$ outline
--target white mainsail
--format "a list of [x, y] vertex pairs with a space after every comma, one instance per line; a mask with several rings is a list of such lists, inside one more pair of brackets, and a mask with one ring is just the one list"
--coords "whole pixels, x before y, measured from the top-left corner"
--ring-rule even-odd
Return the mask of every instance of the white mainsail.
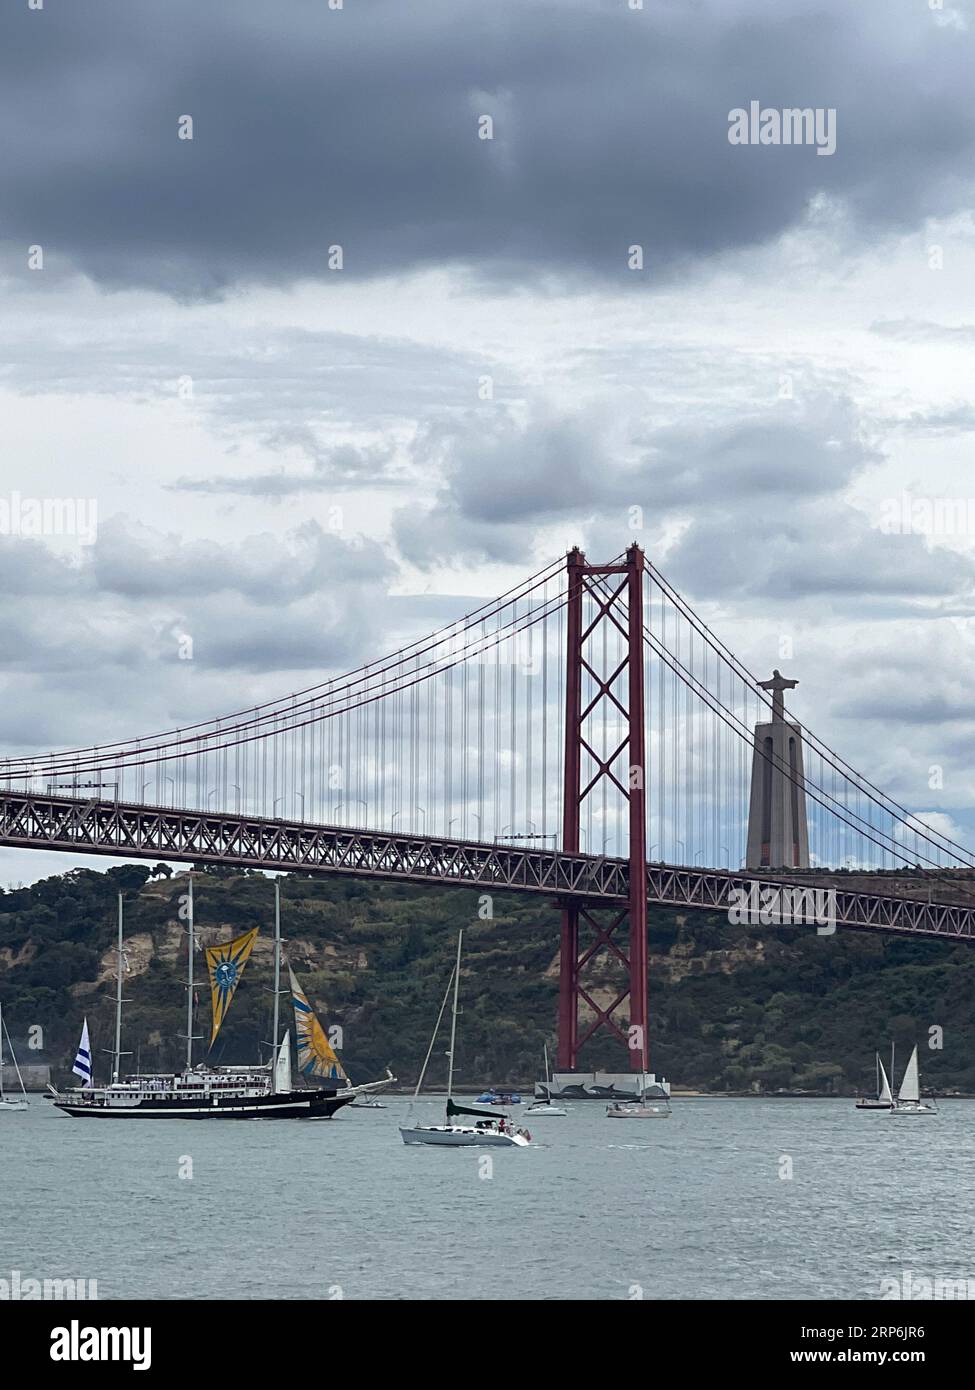
[[277, 1094], [290, 1092], [293, 1088], [292, 1081], [292, 1068], [290, 1042], [290, 1030], [286, 1030], [283, 1040], [278, 1050], [274, 1071], [274, 1090]]
[[[0, 1006], [0, 1105], [6, 1110], [14, 1110], [26, 1108], [29, 1104], [23, 1079], [6, 1023], [2, 1015], [2, 1006]], [[18, 1100], [5, 1097], [3, 1086], [3, 1037], [6, 1037], [11, 1059], [21, 1091], [22, 1099]]]
[[889, 1081], [882, 1062], [878, 1057], [878, 1063], [881, 1079], [881, 1085], [878, 1097], [880, 1101], [889, 1103], [893, 1100]]
[[920, 1098], [918, 1060], [918, 1050], [915, 1044], [898, 1093], [898, 1102], [918, 1102]]

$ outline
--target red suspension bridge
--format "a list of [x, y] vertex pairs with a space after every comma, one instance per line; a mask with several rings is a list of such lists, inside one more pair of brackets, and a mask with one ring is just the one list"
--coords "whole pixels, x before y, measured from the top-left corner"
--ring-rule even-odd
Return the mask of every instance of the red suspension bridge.
[[[96, 854], [283, 869], [541, 895], [561, 908], [559, 1066], [571, 1070], [588, 1038], [607, 1028], [627, 1046], [633, 1071], [647, 1070], [647, 913], [650, 903], [723, 913], [757, 878], [745, 863], [751, 758], [763, 758], [806, 799], [811, 874], [762, 870], [761, 886], [785, 889], [829, 881], [836, 926], [968, 941], [975, 939], [975, 904], [946, 871], [975, 865], [972, 855], [890, 797], [804, 727], [802, 776], [754, 739], [754, 725], [769, 718], [772, 698], [635, 546], [607, 565], [590, 564], [578, 549], [454, 623], [345, 675], [218, 719], [102, 745], [7, 759], [0, 767], [0, 845]], [[875, 891], [869, 873], [906, 867], [925, 876], [927, 897]], [[598, 1003], [587, 981], [596, 958], [616, 961], [617, 997]], [[853, 870], [846, 888], [822, 877], [838, 867]]]

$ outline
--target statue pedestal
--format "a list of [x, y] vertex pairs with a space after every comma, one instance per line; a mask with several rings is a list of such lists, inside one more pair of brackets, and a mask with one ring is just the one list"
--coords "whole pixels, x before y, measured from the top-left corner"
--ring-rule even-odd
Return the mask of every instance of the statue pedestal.
[[755, 725], [747, 846], [746, 866], [751, 869], [809, 868], [809, 856], [801, 726], [773, 718], [772, 722]]

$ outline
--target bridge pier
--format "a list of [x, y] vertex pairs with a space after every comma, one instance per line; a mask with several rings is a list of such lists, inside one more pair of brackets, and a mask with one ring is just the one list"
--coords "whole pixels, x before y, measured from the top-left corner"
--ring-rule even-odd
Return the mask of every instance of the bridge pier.
[[575, 1068], [578, 1049], [579, 908], [575, 906], [562, 908], [560, 944], [560, 980], [557, 1059], [560, 1070], [571, 1070]]

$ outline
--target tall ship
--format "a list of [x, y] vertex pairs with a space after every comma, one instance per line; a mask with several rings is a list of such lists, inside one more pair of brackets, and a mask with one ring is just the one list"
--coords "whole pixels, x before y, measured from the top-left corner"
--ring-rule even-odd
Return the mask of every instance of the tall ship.
[[[72, 1072], [82, 1080], [80, 1086], [62, 1091], [50, 1086], [55, 1107], [72, 1117], [116, 1119], [327, 1119], [361, 1095], [383, 1089], [395, 1080], [390, 1071], [383, 1080], [354, 1087], [289, 965], [290, 994], [295, 1021], [298, 1070], [303, 1084], [294, 1085], [290, 1030], [280, 1037], [281, 964], [280, 883], [275, 880], [274, 988], [272, 1056], [266, 1064], [250, 1066], [215, 1066], [193, 1062], [193, 1017], [194, 967], [193, 882], [190, 876], [188, 897], [187, 1048], [186, 1065], [180, 1072], [121, 1074], [122, 981], [124, 968], [122, 896], [119, 892], [116, 1008], [112, 1082], [101, 1087], [94, 1083], [90, 1040], [86, 1019]], [[256, 928], [230, 941], [205, 949], [211, 992], [212, 1018], [209, 1049], [214, 1043], [229, 1010], [260, 929]]]

